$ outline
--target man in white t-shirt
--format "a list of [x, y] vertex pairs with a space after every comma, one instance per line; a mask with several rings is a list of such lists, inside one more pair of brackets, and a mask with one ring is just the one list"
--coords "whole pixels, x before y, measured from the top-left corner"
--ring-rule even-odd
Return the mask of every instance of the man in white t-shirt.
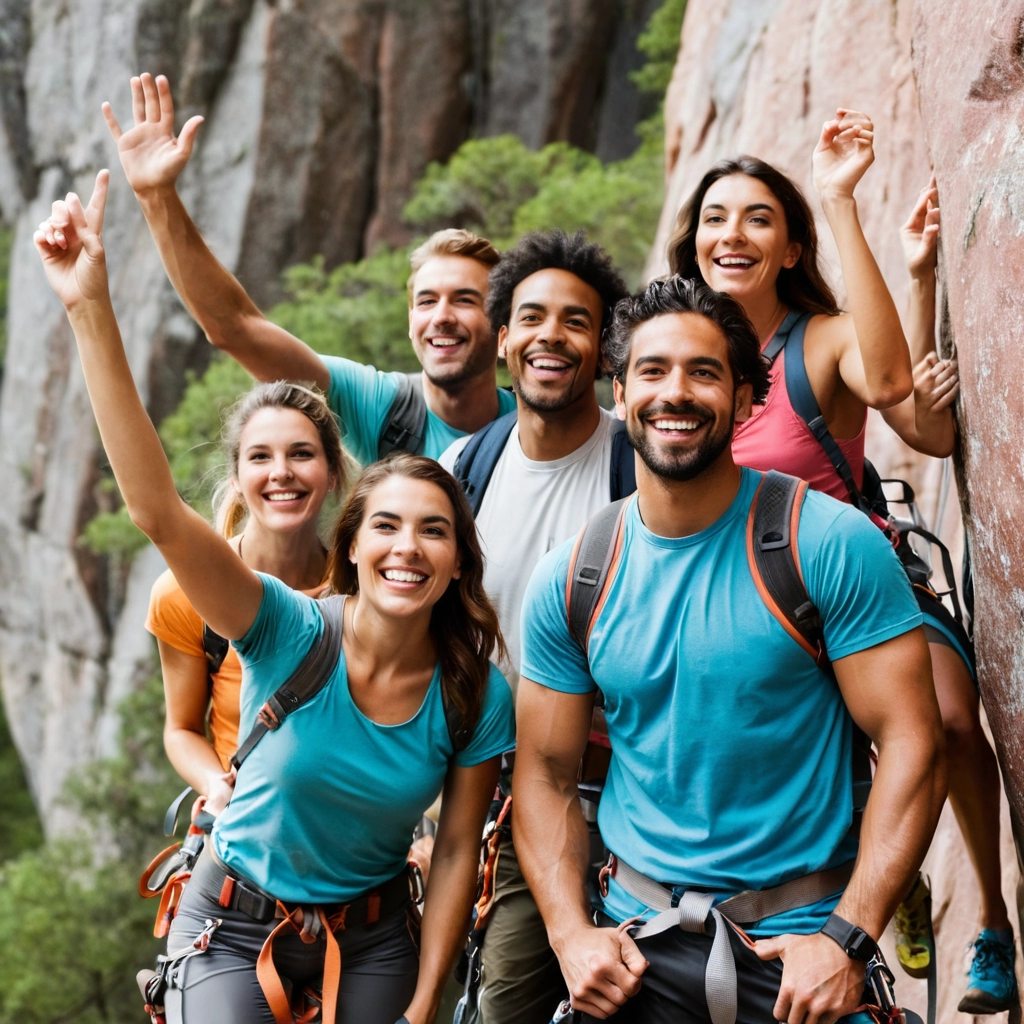
[[[498, 431], [494, 439], [507, 438], [489, 475], [471, 496], [486, 561], [484, 585], [498, 612], [512, 663], [501, 666], [515, 689], [519, 672], [521, 603], [533, 568], [544, 554], [576, 533], [593, 514], [617, 497], [617, 463], [627, 456], [632, 481], [633, 449], [615, 443], [618, 421], [598, 404], [594, 384], [601, 367], [601, 341], [615, 305], [628, 291], [606, 252], [579, 233], [570, 237], [558, 232], [531, 234], [504, 255], [489, 277], [487, 311], [512, 378], [518, 415], [500, 419], [475, 436], [458, 440], [441, 455], [440, 464], [465, 481], [462, 453], [469, 457], [485, 432]], [[495, 902], [484, 947], [480, 1003], [484, 1024], [547, 1024], [565, 989], [555, 957], [548, 945], [544, 925], [518, 868], [511, 842], [505, 842], [498, 865]], [[475, 454], [484, 459], [485, 446]]]

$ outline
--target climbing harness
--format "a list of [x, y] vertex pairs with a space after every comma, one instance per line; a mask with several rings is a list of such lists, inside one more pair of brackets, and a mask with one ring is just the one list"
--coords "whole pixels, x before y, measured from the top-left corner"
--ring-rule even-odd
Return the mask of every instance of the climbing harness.
[[144, 1000], [144, 1008], [153, 1024], [167, 1024], [164, 1003], [164, 998], [167, 988], [177, 984], [183, 964], [189, 959], [207, 950], [211, 936], [222, 923], [222, 918], [207, 918], [203, 929], [190, 945], [172, 953], [157, 956], [157, 970], [146, 969], [138, 972], [136, 979]]

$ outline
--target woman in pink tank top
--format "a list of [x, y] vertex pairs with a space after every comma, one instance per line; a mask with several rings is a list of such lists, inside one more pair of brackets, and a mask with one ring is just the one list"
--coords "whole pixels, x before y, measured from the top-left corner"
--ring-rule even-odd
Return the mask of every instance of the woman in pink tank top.
[[[797, 185], [765, 162], [745, 155], [711, 167], [681, 210], [669, 250], [671, 269], [729, 294], [742, 305], [773, 362], [768, 399], [748, 421], [736, 425], [733, 452], [736, 463], [764, 471], [776, 469], [805, 479], [814, 487], [847, 502], [852, 492], [808, 422], [806, 398], [849, 465], [855, 489], [862, 487], [866, 408], [878, 408], [905, 442], [929, 455], [947, 456], [953, 445], [953, 426], [949, 408], [957, 388], [955, 368], [934, 354], [935, 245], [939, 226], [934, 181], [927, 187], [902, 232], [915, 295], [911, 318], [916, 366], [912, 372], [911, 355], [894, 303], [865, 240], [857, 215], [854, 188], [873, 160], [873, 125], [865, 115], [842, 109], [824, 127], [814, 154], [814, 184], [837, 245], [848, 294], [849, 312], [841, 312], [818, 266], [817, 239], [812, 214]], [[1001, 892], [998, 769], [980, 723], [978, 697], [969, 665], [935, 626], [922, 599], [935, 683], [946, 735], [950, 798], [969, 850], [982, 893], [981, 929], [961, 1011], [986, 1015], [1017, 1003], [1012, 932]], [[934, 964], [934, 950], [927, 931], [926, 887], [920, 880], [896, 914], [898, 959], [907, 972], [922, 978]]]

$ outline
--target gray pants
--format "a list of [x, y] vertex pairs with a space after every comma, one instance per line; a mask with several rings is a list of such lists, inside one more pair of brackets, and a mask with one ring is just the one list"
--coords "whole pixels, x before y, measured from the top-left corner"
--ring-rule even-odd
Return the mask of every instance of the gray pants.
[[548, 944], [546, 929], [539, 910], [520, 869], [512, 840], [508, 838], [502, 847], [495, 878], [495, 903], [483, 944], [480, 1008], [483, 1024], [548, 1024], [560, 1001], [566, 997], [567, 991], [556, 956]]
[[[178, 987], [168, 987], [165, 998], [168, 1024], [274, 1024], [274, 1019], [256, 977], [256, 962], [262, 946], [278, 920], [262, 924], [237, 911], [226, 910], [217, 903], [219, 893], [211, 883], [211, 858], [204, 852], [187, 887], [168, 936], [168, 950], [174, 951], [190, 946], [209, 918], [222, 918], [223, 924], [214, 932], [206, 952], [193, 956], [183, 964]], [[395, 1024], [411, 1001], [418, 975], [419, 957], [404, 908], [372, 924], [336, 932], [343, 960], [337, 1010], [337, 1024]], [[285, 986], [320, 986], [326, 943], [323, 936], [307, 946], [296, 933], [280, 935], [273, 944], [274, 962]]]

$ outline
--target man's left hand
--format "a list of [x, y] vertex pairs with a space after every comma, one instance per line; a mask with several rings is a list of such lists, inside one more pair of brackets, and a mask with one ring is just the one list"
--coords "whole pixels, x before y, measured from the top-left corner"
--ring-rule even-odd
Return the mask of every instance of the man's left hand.
[[783, 962], [783, 977], [773, 1015], [776, 1020], [790, 1024], [832, 1024], [861, 1005], [865, 981], [865, 965], [850, 958], [834, 940], [820, 933], [808, 935], [785, 934], [755, 942], [755, 951], [762, 960], [780, 958]]

